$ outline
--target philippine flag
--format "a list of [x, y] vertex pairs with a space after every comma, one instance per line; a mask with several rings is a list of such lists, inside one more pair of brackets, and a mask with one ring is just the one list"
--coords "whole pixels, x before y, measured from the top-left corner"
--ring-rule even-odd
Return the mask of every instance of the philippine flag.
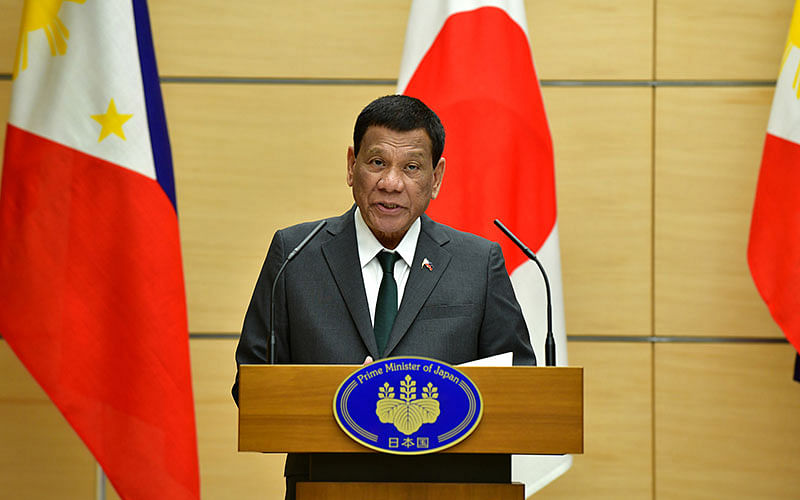
[[800, 1], [795, 6], [781, 67], [775, 90], [771, 112], [768, 124], [752, 218], [748, 251], [748, 261], [751, 273], [757, 288], [768, 307], [774, 319], [796, 350], [800, 353], [800, 78]]
[[61, 1], [25, 1], [18, 44], [0, 195], [0, 333], [97, 459], [122, 499], [199, 499], [199, 474], [189, 356], [186, 305], [170, 151], [145, 0]]
[[[567, 365], [552, 143], [528, 39], [523, 1], [417, 0], [412, 3], [398, 85], [398, 92], [419, 98], [433, 109], [443, 121], [447, 135], [444, 155], [447, 159], [447, 177], [442, 191], [427, 211], [433, 218], [457, 228], [500, 242], [518, 299], [522, 307], [537, 358], [543, 366], [545, 337], [547, 329], [545, 287], [537, 265], [527, 259], [492, 223], [497, 217], [537, 254], [550, 278], [553, 303], [553, 327], [556, 343], [556, 365]], [[526, 494], [530, 495], [563, 473], [571, 466], [572, 458], [567, 456], [514, 456], [513, 479], [526, 483]]]

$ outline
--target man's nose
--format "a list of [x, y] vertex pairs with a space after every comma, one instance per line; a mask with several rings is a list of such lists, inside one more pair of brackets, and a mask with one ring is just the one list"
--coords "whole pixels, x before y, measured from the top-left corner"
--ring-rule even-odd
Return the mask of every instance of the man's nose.
[[386, 191], [402, 191], [404, 185], [403, 174], [400, 168], [392, 167], [384, 170], [378, 185], [379, 188]]

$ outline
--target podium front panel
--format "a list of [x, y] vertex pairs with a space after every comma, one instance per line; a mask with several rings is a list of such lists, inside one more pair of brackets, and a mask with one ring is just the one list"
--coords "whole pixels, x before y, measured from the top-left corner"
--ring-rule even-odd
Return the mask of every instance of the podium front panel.
[[[459, 367], [477, 386], [484, 400], [484, 415], [476, 430], [464, 441], [443, 452], [450, 453], [562, 454], [583, 452], [583, 367], [516, 367]], [[350, 365], [241, 365], [240, 373], [239, 451], [287, 453], [364, 452], [369, 450], [352, 440], [340, 429], [333, 416], [333, 397], [341, 382], [360, 366]]]

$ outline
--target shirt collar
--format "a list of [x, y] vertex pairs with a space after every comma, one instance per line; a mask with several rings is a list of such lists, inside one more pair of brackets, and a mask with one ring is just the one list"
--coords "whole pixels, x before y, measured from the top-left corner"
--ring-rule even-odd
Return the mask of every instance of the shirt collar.
[[[377, 239], [367, 225], [363, 218], [358, 207], [356, 207], [354, 216], [355, 222], [356, 236], [359, 255], [360, 265], [362, 269], [381, 251], [385, 249]], [[397, 252], [409, 268], [412, 265], [419, 236], [421, 228], [420, 218], [418, 217], [412, 224], [394, 251]]]

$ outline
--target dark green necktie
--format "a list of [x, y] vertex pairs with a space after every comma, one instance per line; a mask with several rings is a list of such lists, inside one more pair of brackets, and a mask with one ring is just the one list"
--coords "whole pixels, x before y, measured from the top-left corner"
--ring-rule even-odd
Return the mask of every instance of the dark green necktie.
[[394, 265], [399, 258], [399, 254], [381, 251], [377, 256], [383, 270], [383, 274], [378, 294], [376, 306], [374, 325], [374, 330], [379, 356], [383, 356], [395, 318], [397, 314], [398, 304], [398, 296], [397, 285], [393, 275]]

